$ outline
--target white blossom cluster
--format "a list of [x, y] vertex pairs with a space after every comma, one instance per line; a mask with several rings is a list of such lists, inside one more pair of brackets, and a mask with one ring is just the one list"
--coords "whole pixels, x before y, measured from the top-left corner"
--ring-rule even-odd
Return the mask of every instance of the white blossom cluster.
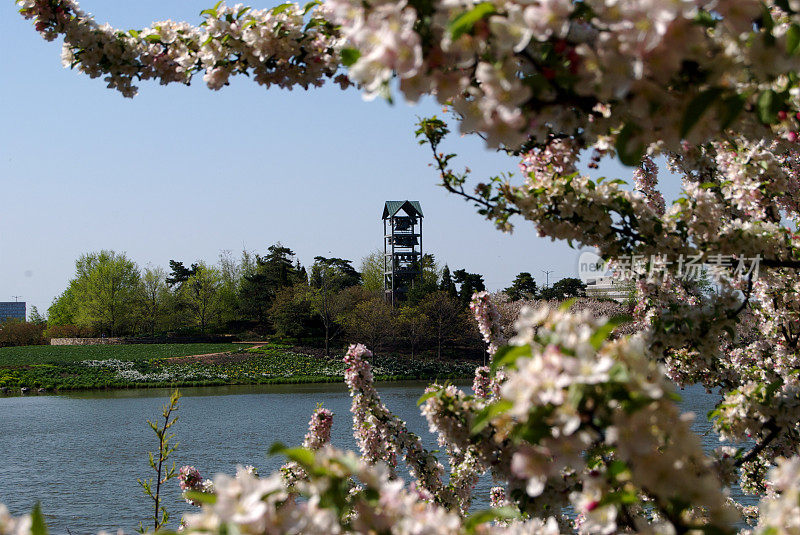
[[32, 523], [30, 515], [26, 515], [18, 517], [11, 516], [6, 506], [0, 503], [0, 535], [30, 535]]
[[779, 458], [777, 466], [772, 470], [770, 485], [774, 495], [761, 501], [761, 520], [756, 531], [759, 535], [794, 535], [800, 533], [800, 457], [795, 456], [789, 459]]
[[462, 132], [482, 132], [490, 145], [517, 147], [530, 138], [544, 143], [553, 132], [578, 136], [584, 145], [606, 149], [611, 141], [622, 153], [635, 155], [651, 143], [654, 132], [662, 146], [677, 151], [683, 138], [693, 142], [712, 137], [724, 126], [761, 137], [773, 135], [795, 141], [798, 129], [791, 112], [797, 110], [797, 82], [787, 75], [800, 69], [800, 59], [795, 54], [797, 13], [792, 2], [766, 2], [767, 10], [757, 1], [719, 2], [712, 0], [613, 0], [525, 2], [508, 0], [476, 3], [469, 0], [401, 1], [327, 0], [321, 8], [310, 7], [311, 24], [306, 23], [307, 10], [291, 2], [269, 11], [221, 5], [203, 12], [207, 20], [198, 27], [166, 20], [139, 32], [123, 32], [97, 23], [71, 0], [18, 0], [22, 15], [34, 19], [37, 29], [48, 39], [65, 36], [65, 62], [92, 76], [106, 75], [109, 85], [129, 96], [134, 95], [133, 79], [157, 79], [163, 83], [188, 82], [195, 72], [204, 71], [204, 79], [211, 89], [221, 88], [232, 74], [252, 72], [257, 83], [282, 87], [319, 85], [325, 77], [333, 77], [342, 61], [368, 97], [387, 92], [390, 78], [399, 77], [401, 93], [414, 102], [423, 94], [434, 94], [442, 104], [451, 104], [460, 116]]
[[[796, 86], [785, 74], [797, 71], [799, 59], [793, 54], [795, 13], [778, 8], [779, 2], [766, 2], [770, 19], [766, 22], [761, 1], [745, 0], [741, 2], [598, 0], [576, 3], [566, 0], [534, 2], [512, 1], [477, 2], [442, 0], [432, 2], [329, 0], [334, 21], [341, 25], [345, 44], [359, 53], [349, 72], [372, 96], [395, 74], [400, 78], [400, 91], [413, 102], [424, 93], [434, 94], [442, 104], [451, 104], [460, 117], [462, 132], [483, 132], [489, 144], [516, 147], [529, 138], [543, 143], [551, 133], [574, 135], [601, 149], [610, 141], [626, 152], [639, 145], [647, 146], [654, 132], [663, 145], [677, 151], [682, 138], [703, 139], [732, 124], [763, 136], [771, 131], [739, 112], [743, 100], [757, 101], [762, 90], [780, 93]], [[774, 132], [790, 140], [796, 137], [797, 126], [790, 119], [774, 120]], [[790, 95], [793, 105], [798, 94]]]
[[488, 292], [484, 291], [475, 293], [471, 299], [470, 306], [484, 340], [487, 343], [489, 355], [494, 355], [499, 347], [505, 344], [507, 340], [500, 327], [498, 310], [493, 303]]
[[[184, 532], [189, 533], [219, 533], [232, 531], [245, 534], [269, 533], [344, 534], [390, 533], [394, 535], [457, 535], [467, 531], [462, 517], [421, 497], [413, 488], [407, 488], [401, 480], [392, 479], [390, 470], [382, 463], [374, 465], [364, 462], [351, 453], [343, 453], [326, 446], [317, 452], [312, 463], [307, 463], [304, 467], [310, 475], [309, 479], [297, 483], [292, 492], [279, 474], [266, 478], [257, 478], [241, 468], [234, 477], [221, 475], [215, 478], [216, 498], [214, 504], [205, 504], [200, 514], [186, 515]], [[512, 531], [486, 523], [476, 526], [479, 534], [516, 533], [554, 535], [559, 532], [552, 521], [532, 520], [516, 525]]]
[[[351, 345], [345, 357], [345, 362], [348, 366], [344, 376], [352, 397], [353, 431], [363, 459], [371, 463], [384, 462], [394, 475], [400, 454], [419, 491], [441, 503], [466, 511], [469, 507], [472, 490], [477, 481], [480, 467], [473, 453], [447, 447], [450, 455], [451, 472], [448, 484], [444, 482], [444, 468], [434, 455], [424, 448], [419, 437], [409, 431], [406, 423], [391, 413], [381, 401], [373, 383], [374, 375], [367, 359], [373, 355], [362, 345]], [[446, 445], [442, 437], [439, 444]]]
[[[307, 22], [306, 10], [295, 4], [286, 4], [270, 10], [253, 10], [238, 4], [234, 6], [219, 5], [203, 12], [205, 20], [199, 27], [184, 22], [162, 21], [142, 30], [120, 31], [107, 24], [100, 25], [73, 0], [19, 0], [21, 15], [35, 20], [37, 30], [49, 41], [63, 34], [64, 40], [62, 59], [65, 66], [77, 69], [93, 78], [103, 76], [109, 87], [117, 90], [127, 97], [135, 96], [138, 88], [133, 84], [139, 80], [157, 80], [162, 84], [177, 82], [188, 84], [195, 73], [201, 72], [208, 87], [216, 90], [227, 84], [230, 75], [247, 73], [260, 85], [286, 88], [319, 86], [337, 74], [339, 59], [334, 49], [335, 39], [329, 31], [329, 24], [315, 16]], [[349, 83], [344, 75], [337, 79], [345, 88]]]
[[[569, 504], [582, 516], [581, 533], [611, 533], [626, 529], [639, 529], [650, 522], [649, 512], [640, 504], [647, 503], [664, 513], [654, 524], [662, 529], [679, 529], [706, 522], [720, 529], [736, 522], [712, 461], [704, 455], [697, 437], [690, 429], [690, 419], [681, 414], [671, 398], [671, 388], [659, 367], [646, 359], [642, 337], [600, 343], [597, 333], [606, 333], [604, 320], [595, 319], [588, 312], [574, 314], [543, 309], [525, 309], [517, 323], [518, 334], [510, 343], [521, 350], [501, 387], [495, 418], [477, 435], [473, 426], [485, 405], [449, 387], [425, 401], [424, 412], [434, 430], [444, 435], [449, 443], [461, 448], [474, 448], [484, 465], [513, 489], [523, 489], [527, 497], [524, 510], [538, 516], [549, 510], [557, 513]], [[683, 512], [672, 511], [675, 502], [686, 502]], [[631, 496], [627, 503], [616, 501], [622, 492]]]

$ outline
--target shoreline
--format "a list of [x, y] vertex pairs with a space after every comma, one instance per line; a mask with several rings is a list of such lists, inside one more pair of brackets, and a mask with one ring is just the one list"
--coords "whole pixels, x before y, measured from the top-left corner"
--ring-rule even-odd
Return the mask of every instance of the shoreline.
[[[344, 377], [287, 376], [270, 378], [263, 381], [251, 382], [194, 381], [149, 383], [133, 383], [85, 388], [57, 388], [7, 387], [7, 391], [0, 390], [0, 398], [29, 397], [56, 395], [68, 393], [137, 390], [205, 387], [289, 385], [294, 384], [329, 384], [344, 383]], [[461, 381], [470, 380], [472, 376], [462, 375], [435, 376], [394, 375], [374, 375], [375, 383], [397, 383], [427, 381]], [[21, 392], [25, 388], [29, 388], [28, 392]]]

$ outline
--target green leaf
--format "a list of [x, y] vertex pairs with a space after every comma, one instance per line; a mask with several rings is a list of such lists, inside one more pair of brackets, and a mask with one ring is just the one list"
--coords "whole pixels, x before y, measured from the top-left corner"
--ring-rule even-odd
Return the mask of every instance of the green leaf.
[[289, 459], [299, 464], [303, 467], [307, 469], [313, 466], [315, 462], [315, 456], [314, 452], [306, 448], [298, 447], [284, 450], [282, 453]]
[[268, 456], [280, 455], [284, 453], [287, 449], [287, 448], [283, 443], [279, 442], [274, 442], [270, 447], [268, 451]]
[[715, 102], [723, 92], [720, 88], [710, 88], [700, 93], [691, 100], [687, 106], [683, 116], [680, 128], [680, 135], [683, 139], [696, 124], [711, 104]]
[[303, 13], [304, 15], [308, 13], [312, 8], [316, 6], [321, 5], [321, 2], [318, 0], [313, 0], [306, 3], [303, 8]]
[[470, 10], [461, 14], [451, 21], [448, 28], [454, 41], [466, 33], [471, 32], [475, 24], [481, 20], [496, 12], [494, 5], [489, 2], [481, 2]]
[[478, 433], [486, 427], [494, 417], [506, 412], [513, 407], [513, 402], [506, 400], [499, 400], [484, 407], [476, 416], [473, 422], [471, 432], [473, 435]]
[[418, 400], [417, 402], [417, 406], [419, 406], [423, 403], [429, 399], [438, 395], [439, 394], [439, 390], [435, 390], [433, 391], [427, 392], [422, 395]]
[[619, 158], [622, 163], [627, 166], [635, 166], [639, 165], [645, 148], [643, 143], [634, 143], [634, 138], [639, 128], [629, 124], [625, 124], [618, 134], [616, 140], [615, 147]]
[[468, 533], [473, 533], [477, 527], [485, 523], [495, 520], [511, 520], [520, 518], [519, 512], [515, 507], [508, 506], [498, 508], [478, 511], [470, 515], [465, 521], [464, 526]]
[[530, 356], [532, 351], [530, 345], [524, 345], [522, 346], [504, 346], [499, 349], [494, 356], [491, 365], [491, 371], [494, 372], [500, 367], [513, 365], [519, 357]]
[[358, 50], [353, 48], [343, 48], [340, 52], [342, 63], [345, 67], [349, 67], [356, 63], [360, 57], [362, 53]]
[[161, 38], [160, 35], [156, 34], [151, 34], [146, 37], [145, 40], [149, 42], [160, 42]]
[[33, 509], [31, 516], [31, 535], [47, 535], [48, 531], [46, 526], [39, 502], [37, 501]]
[[607, 473], [612, 477], [616, 479], [618, 476], [630, 471], [627, 465], [623, 461], [617, 460], [613, 460], [608, 466]]
[[294, 4], [287, 2], [288, 3], [281, 4], [273, 8], [272, 7], [271, 13], [274, 15], [279, 14], [287, 10], [293, 6]]
[[786, 51], [789, 55], [794, 54], [798, 51], [798, 46], [800, 46], [800, 26], [796, 23], [792, 23], [788, 29], [786, 33]]
[[761, 93], [758, 98], [757, 104], [759, 119], [765, 124], [772, 124], [776, 119], [777, 114], [780, 109], [782, 103], [778, 94], [774, 91], [770, 89]]
[[627, 315], [618, 315], [611, 318], [603, 325], [597, 329], [590, 339], [591, 345], [597, 350], [608, 338], [613, 330], [617, 327], [633, 319]]
[[215, 494], [198, 491], [191, 490], [183, 493], [186, 498], [198, 503], [213, 505], [217, 502], [217, 497]]

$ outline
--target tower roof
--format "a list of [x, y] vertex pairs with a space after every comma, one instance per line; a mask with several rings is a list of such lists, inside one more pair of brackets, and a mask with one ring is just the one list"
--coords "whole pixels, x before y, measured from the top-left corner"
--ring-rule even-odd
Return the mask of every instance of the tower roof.
[[405, 201], [387, 201], [386, 200], [382, 218], [387, 219], [396, 215], [401, 209], [411, 216], [419, 216], [420, 218], [424, 217], [419, 201], [403, 200]]

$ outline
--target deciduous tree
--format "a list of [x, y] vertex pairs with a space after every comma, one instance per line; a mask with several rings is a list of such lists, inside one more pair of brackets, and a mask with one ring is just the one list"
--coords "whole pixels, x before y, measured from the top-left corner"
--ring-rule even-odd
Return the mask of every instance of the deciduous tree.
[[437, 352], [437, 357], [441, 357], [443, 347], [461, 337], [467, 328], [466, 311], [459, 301], [451, 297], [441, 290], [430, 294], [420, 303], [419, 309], [430, 321], [430, 326], [432, 337], [436, 342]]
[[382, 250], [375, 250], [363, 258], [360, 265], [362, 285], [367, 291], [382, 295], [384, 283], [384, 255]]
[[362, 342], [374, 347], [376, 351], [380, 351], [396, 332], [395, 320], [392, 307], [382, 297], [371, 297], [358, 303], [353, 307], [346, 310], [342, 313], [342, 322], [344, 323], [348, 339]]
[[83, 254], [76, 262], [76, 276], [70, 285], [74, 285], [75, 298], [77, 305], [76, 324], [90, 326], [101, 332], [113, 335], [129, 332], [133, 325], [140, 279], [139, 271], [137, 265], [123, 254], [108, 250], [103, 250], [99, 252]]
[[220, 289], [222, 285], [222, 277], [218, 269], [213, 266], [209, 266], [201, 262], [196, 265], [195, 273], [186, 281], [181, 290], [181, 298], [187, 306], [191, 313], [195, 323], [199, 328], [201, 333], [205, 333], [210, 324], [219, 318], [220, 310]]
[[162, 324], [168, 311], [170, 301], [169, 290], [166, 280], [166, 274], [162, 267], [147, 267], [141, 277], [139, 290], [140, 294], [141, 312], [141, 317], [149, 334], [153, 335]]

